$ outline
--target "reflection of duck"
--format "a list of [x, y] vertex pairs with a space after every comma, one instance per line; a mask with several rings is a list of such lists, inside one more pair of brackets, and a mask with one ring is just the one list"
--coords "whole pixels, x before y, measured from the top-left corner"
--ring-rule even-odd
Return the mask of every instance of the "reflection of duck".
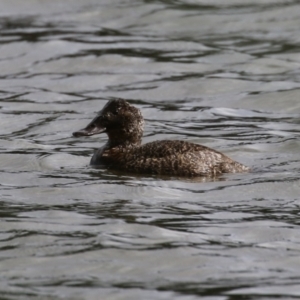
[[130, 105], [127, 101], [120, 99], [109, 101], [94, 119], [89, 123], [87, 127], [79, 131], [72, 133], [75, 137], [92, 135], [105, 132], [108, 136], [109, 140], [102, 148], [96, 150], [91, 160], [91, 165], [102, 165], [116, 169], [137, 173], [169, 175], [180, 176], [214, 176], [223, 173], [229, 173], [244, 172], [250, 169], [219, 152], [204, 146], [183, 141], [173, 140], [161, 140], [141, 145], [141, 141], [143, 133], [144, 120], [139, 109]]

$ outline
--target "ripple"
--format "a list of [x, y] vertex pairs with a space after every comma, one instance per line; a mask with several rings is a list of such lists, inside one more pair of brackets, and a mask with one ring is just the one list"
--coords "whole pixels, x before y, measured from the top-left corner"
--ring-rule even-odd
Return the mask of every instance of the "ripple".
[[[0, 207], [1, 223], [0, 238], [1, 276], [0, 291], [6, 299], [54, 298], [59, 299], [210, 299], [270, 299], [275, 297], [288, 298], [299, 296], [298, 280], [299, 276], [299, 148], [298, 135], [299, 113], [299, 3], [293, 0], [167, 1], [126, 1], [66, 0], [62, 3], [39, 1], [1, 0], [0, 5], [1, 50], [0, 55]], [[225, 174], [218, 179], [150, 176], [91, 168], [88, 164], [94, 150], [106, 142], [107, 136], [75, 139], [70, 134], [85, 125], [108, 99], [123, 97], [141, 109], [146, 121], [144, 143], [161, 139], [180, 139], [212, 147], [251, 167], [252, 171], [245, 174]]]

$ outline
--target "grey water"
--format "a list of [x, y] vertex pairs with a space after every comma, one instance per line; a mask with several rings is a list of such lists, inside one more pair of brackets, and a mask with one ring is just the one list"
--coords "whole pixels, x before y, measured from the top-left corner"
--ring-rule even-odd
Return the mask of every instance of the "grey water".
[[[262, 299], [298, 299], [300, 295], [300, 141], [300, 3], [295, 0], [143, 0], [24, 0], [0, 0], [0, 299], [97, 299], [120, 300], [144, 299], [213, 300]], [[146, 120], [144, 142], [162, 139], [180, 139], [209, 146], [252, 168], [248, 174], [226, 174], [215, 180], [134, 175], [90, 168], [89, 162], [94, 150], [107, 140], [105, 135], [75, 139], [71, 133], [85, 126], [108, 100], [121, 97], [140, 108]]]

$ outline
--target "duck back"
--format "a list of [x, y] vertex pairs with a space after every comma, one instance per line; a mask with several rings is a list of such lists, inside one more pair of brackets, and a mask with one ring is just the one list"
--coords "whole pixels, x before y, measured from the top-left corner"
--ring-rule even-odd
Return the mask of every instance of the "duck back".
[[143, 173], [164, 175], [185, 176], [215, 176], [224, 173], [246, 172], [248, 168], [241, 164], [234, 161], [225, 155], [215, 150], [204, 146], [183, 141], [171, 140], [161, 140], [138, 146], [133, 145], [124, 147], [120, 146], [109, 148], [104, 148], [101, 154], [97, 151], [93, 157], [91, 163], [95, 165], [102, 164], [114, 169], [124, 170], [137, 173]]

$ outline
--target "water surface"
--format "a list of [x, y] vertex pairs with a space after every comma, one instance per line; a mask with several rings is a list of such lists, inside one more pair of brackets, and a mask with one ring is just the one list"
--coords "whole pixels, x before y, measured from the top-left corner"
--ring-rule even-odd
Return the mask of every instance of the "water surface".
[[[300, 56], [299, 48], [300, 6], [297, 1], [273, 0], [126, 1], [67, 0], [63, 1], [21, 0], [1, 0], [0, 5], [0, 202], [1, 208], [0, 289], [3, 299], [173, 299], [295, 299], [300, 296], [299, 170]], [[251, 167], [253, 172], [246, 174], [227, 174], [215, 180], [178, 178], [136, 175], [90, 168], [88, 164], [94, 150], [106, 141], [106, 136], [75, 139], [70, 133], [85, 126], [108, 100], [120, 96], [141, 109], [146, 121], [144, 142], [162, 139], [181, 139], [212, 147]]]

